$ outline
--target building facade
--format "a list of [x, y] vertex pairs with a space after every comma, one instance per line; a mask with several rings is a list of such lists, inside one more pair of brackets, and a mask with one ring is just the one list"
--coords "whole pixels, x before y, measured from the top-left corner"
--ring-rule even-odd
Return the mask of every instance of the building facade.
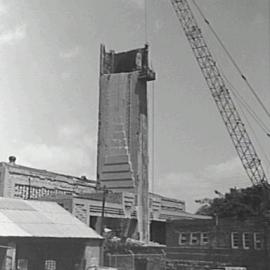
[[[137, 200], [139, 199], [135, 192], [121, 191], [111, 191], [106, 194], [104, 212], [102, 205], [104, 191], [96, 189], [96, 181], [90, 180], [83, 177], [76, 177], [24, 166], [18, 164], [14, 161], [0, 163], [0, 195], [3, 197], [27, 199], [31, 200], [35, 199], [55, 201], [79, 219], [84, 223], [100, 232], [102, 211], [104, 214], [104, 226], [113, 229], [116, 235], [123, 235], [138, 239], [138, 215], [139, 209]], [[185, 212], [185, 201], [174, 199], [163, 196], [157, 194], [149, 193], [148, 201], [149, 219], [149, 236], [150, 240], [163, 244], [165, 243], [166, 233], [166, 224], [167, 220], [182, 219], [206, 218]]]
[[0, 162], [0, 196], [14, 198], [30, 199], [34, 199], [52, 195], [64, 195], [62, 194], [72, 195], [95, 192], [96, 181], [90, 180], [83, 177], [76, 177], [62, 174], [34, 168], [23, 166], [16, 164], [16, 160], [15, 157], [10, 157], [10, 162]]
[[[53, 200], [70, 212], [84, 223], [100, 232], [101, 228], [101, 217], [103, 211], [103, 226], [111, 230], [118, 237], [139, 239], [138, 231], [137, 206], [135, 193], [123, 192], [110, 192], [106, 194], [104, 208], [102, 203], [104, 194], [103, 192], [96, 192], [98, 193], [84, 194], [76, 196], [60, 196], [46, 198], [49, 200]], [[185, 212], [185, 205], [183, 201], [168, 198], [155, 194], [150, 193], [149, 209], [150, 229], [150, 240], [162, 244], [166, 243], [166, 228], [168, 220], [179, 219], [177, 220], [202, 218], [209, 218], [203, 216], [195, 215]]]
[[270, 269], [269, 253], [270, 247], [269, 242], [270, 233], [269, 224], [257, 218], [253, 218], [241, 220], [230, 218], [215, 220], [194, 220], [174, 221], [167, 223], [167, 235], [166, 239], [167, 249], [166, 247], [167, 256], [171, 261], [175, 268], [172, 269], [193, 269], [223, 269], [231, 267], [243, 267], [239, 269], [254, 270], [263, 270]]

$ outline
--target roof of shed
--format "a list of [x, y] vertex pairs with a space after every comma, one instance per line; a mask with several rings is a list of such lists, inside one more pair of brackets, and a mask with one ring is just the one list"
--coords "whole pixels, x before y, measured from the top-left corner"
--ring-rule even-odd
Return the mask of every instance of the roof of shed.
[[70, 214], [70, 213], [54, 202], [35, 201], [27, 200], [5, 198], [1, 197], [0, 200], [0, 237], [37, 237], [60, 238], [74, 238], [97, 239], [102, 239], [102, 237], [91, 228], [86, 225]]

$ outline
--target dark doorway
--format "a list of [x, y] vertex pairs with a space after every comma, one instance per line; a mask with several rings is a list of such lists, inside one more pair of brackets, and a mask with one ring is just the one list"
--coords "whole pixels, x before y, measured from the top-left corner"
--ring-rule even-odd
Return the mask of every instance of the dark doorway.
[[93, 229], [96, 230], [97, 216], [90, 216], [90, 222], [89, 226]]
[[166, 223], [164, 222], [156, 221], [152, 221], [150, 225], [150, 239], [151, 241], [156, 242], [160, 244], [166, 244]]
[[145, 259], [135, 259], [135, 270], [147, 270], [147, 260]]

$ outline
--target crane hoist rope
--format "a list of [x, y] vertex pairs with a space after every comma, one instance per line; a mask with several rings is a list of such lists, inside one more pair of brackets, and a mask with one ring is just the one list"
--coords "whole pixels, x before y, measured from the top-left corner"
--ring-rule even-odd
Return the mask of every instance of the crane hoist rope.
[[228, 57], [239, 74], [242, 79], [245, 83], [252, 94], [260, 105], [263, 110], [268, 117], [269, 119], [270, 117], [270, 113], [259, 96], [258, 95], [255, 90], [252, 86], [248, 79], [246, 75], [244, 75], [240, 67], [235, 60], [232, 55], [226, 47], [224, 43], [218, 35], [214, 28], [212, 26], [210, 22], [205, 16], [200, 8], [195, 1], [196, 0], [192, 0], [192, 2], [197, 9], [199, 13], [202, 17], [204, 21], [220, 45], [221, 46]]
[[236, 87], [234, 87], [232, 83], [221, 69], [221, 73], [223, 77], [229, 86], [232, 94], [243, 106], [250, 115], [261, 129], [265, 134], [266, 135], [270, 134], [270, 129], [258, 115], [252, 108], [245, 100], [241, 94], [237, 91]]
[[216, 105], [226, 127], [238, 155], [247, 174], [253, 185], [267, 185], [268, 183], [267, 178], [260, 159], [250, 138], [233, 101], [229, 90], [225, 84], [225, 82], [213, 57], [204, 38], [190, 7], [187, 0], [171, 0], [174, 9], [194, 54]]

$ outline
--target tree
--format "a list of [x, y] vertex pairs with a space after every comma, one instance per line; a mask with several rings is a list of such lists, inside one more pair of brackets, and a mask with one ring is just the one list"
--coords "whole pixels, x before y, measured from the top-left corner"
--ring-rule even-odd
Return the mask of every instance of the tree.
[[266, 211], [270, 209], [269, 190], [265, 189], [265, 187], [261, 185], [259, 185], [241, 189], [231, 188], [229, 192], [224, 194], [224, 195], [219, 192], [214, 192], [220, 196], [213, 199], [205, 199], [196, 201], [203, 205], [198, 209], [197, 214], [214, 216], [217, 215], [220, 217], [230, 217], [245, 218], [253, 216], [259, 216]]

